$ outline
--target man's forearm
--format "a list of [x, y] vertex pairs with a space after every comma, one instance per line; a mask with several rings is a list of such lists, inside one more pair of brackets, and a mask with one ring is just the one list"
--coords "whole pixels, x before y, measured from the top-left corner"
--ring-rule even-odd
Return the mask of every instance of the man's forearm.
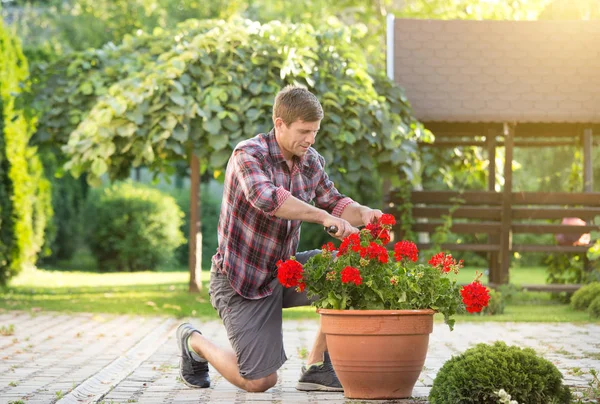
[[344, 208], [344, 209], [340, 218], [344, 219], [354, 226], [357, 227], [365, 225], [363, 222], [363, 213], [371, 210], [371, 208], [361, 205], [357, 202], [353, 202]]
[[325, 211], [307, 203], [291, 195], [290, 195], [278, 209], [274, 212], [274, 216], [285, 219], [292, 220], [297, 220], [320, 224], [323, 224], [330, 215]]

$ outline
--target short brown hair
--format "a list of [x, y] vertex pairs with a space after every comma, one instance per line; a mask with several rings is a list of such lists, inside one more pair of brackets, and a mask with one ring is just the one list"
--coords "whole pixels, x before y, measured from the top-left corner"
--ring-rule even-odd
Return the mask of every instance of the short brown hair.
[[304, 88], [292, 85], [288, 85], [279, 92], [275, 98], [273, 109], [273, 122], [277, 118], [281, 118], [287, 126], [298, 120], [306, 122], [314, 122], [322, 120], [324, 116], [322, 107], [316, 96]]

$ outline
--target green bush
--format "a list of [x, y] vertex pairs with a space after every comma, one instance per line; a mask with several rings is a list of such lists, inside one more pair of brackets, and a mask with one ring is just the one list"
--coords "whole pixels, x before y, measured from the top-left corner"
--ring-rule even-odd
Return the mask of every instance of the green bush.
[[26, 112], [16, 104], [15, 96], [27, 87], [28, 64], [23, 55], [19, 41], [5, 30], [2, 19], [0, 18], [0, 233], [0, 285], [6, 284], [9, 279], [20, 271], [25, 264], [33, 263], [43, 243], [46, 224], [52, 213], [50, 202], [50, 188], [48, 182], [44, 177], [42, 168], [35, 148], [29, 147], [28, 142], [35, 123]]
[[101, 190], [95, 190], [89, 194], [86, 223], [89, 228], [87, 238], [90, 249], [95, 257], [101, 270], [132, 271], [154, 269], [171, 258], [175, 249], [185, 241], [180, 229], [183, 214], [173, 198], [157, 190], [127, 182], [122, 182]]
[[47, 178], [51, 178], [52, 206], [54, 214], [45, 238], [43, 262], [54, 262], [71, 259], [74, 255], [76, 250], [81, 246], [84, 235], [83, 229], [84, 221], [83, 213], [85, 208], [88, 186], [84, 175], [76, 179], [67, 173], [63, 174], [60, 169], [59, 151], [45, 150], [41, 155]]
[[493, 315], [504, 314], [505, 304], [504, 298], [501, 292], [493, 289], [489, 289], [490, 299], [488, 305], [480, 313], [480, 315]]
[[600, 282], [593, 282], [578, 289], [573, 295], [570, 303], [572, 308], [576, 310], [580, 310], [584, 311], [587, 310], [593, 300], [600, 296]]
[[562, 376], [558, 369], [551, 362], [537, 356], [535, 352], [529, 348], [522, 349], [516, 346], [508, 346], [503, 342], [497, 341], [493, 345], [479, 344], [460, 355], [453, 357], [444, 364], [435, 378], [429, 397], [430, 403], [435, 404], [449, 403], [496, 404], [499, 400], [494, 392], [503, 389], [515, 400], [520, 403], [536, 404], [559, 403], [570, 403], [570, 389], [562, 384]]
[[600, 295], [598, 295], [590, 304], [588, 308], [588, 312], [592, 318], [600, 318]]

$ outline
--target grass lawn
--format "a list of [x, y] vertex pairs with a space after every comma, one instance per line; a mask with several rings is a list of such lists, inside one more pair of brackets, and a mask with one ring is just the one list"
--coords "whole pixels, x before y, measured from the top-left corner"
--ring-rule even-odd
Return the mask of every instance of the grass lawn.
[[[184, 268], [173, 270], [157, 272], [117, 273], [101, 273], [77, 271], [63, 271], [48, 269], [28, 269], [13, 279], [7, 288], [0, 290], [0, 310], [16, 310], [105, 313], [145, 315], [159, 315], [181, 317], [195, 317], [203, 319], [218, 319], [216, 313], [210, 304], [207, 292], [208, 288], [209, 272], [203, 271], [202, 275], [203, 291], [197, 295], [187, 294], [188, 274]], [[551, 300], [549, 293], [534, 292], [518, 293], [513, 304], [506, 305], [505, 314], [494, 316], [468, 315], [455, 316], [457, 321], [585, 322], [591, 321], [587, 313], [574, 311], [567, 305]], [[511, 282], [517, 284], [541, 284], [545, 282], [545, 269], [540, 267], [511, 270]], [[313, 307], [302, 307], [284, 310], [284, 318], [319, 319]], [[459, 282], [467, 283], [472, 280], [477, 268], [464, 268], [457, 277]], [[481, 281], [487, 282], [485, 275]]]

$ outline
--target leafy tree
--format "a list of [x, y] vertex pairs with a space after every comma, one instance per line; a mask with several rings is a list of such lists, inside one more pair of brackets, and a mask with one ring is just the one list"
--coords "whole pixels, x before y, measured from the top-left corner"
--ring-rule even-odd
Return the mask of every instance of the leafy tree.
[[396, 173], [399, 168], [409, 172], [415, 143], [405, 141], [421, 134], [401, 90], [381, 73], [370, 70], [364, 56], [355, 51], [352, 41], [357, 32], [346, 28], [318, 31], [307, 25], [291, 25], [274, 22], [264, 25], [246, 20], [229, 21], [190, 21], [172, 30], [127, 37], [121, 46], [83, 52], [48, 69], [50, 76], [59, 68], [67, 75], [46, 81], [49, 85], [37, 99], [48, 106], [38, 139], [66, 143], [63, 149], [70, 159], [65, 167], [76, 174], [87, 172], [89, 181], [95, 184], [104, 173], [115, 179], [126, 177], [132, 167], [143, 165], [157, 173], [171, 174], [174, 162], [200, 160], [200, 172], [211, 171], [220, 179], [232, 149], [239, 141], [271, 128], [272, 101], [276, 92], [286, 84], [297, 83], [306, 86], [321, 99], [326, 117], [322, 124], [317, 146], [333, 169], [328, 170], [340, 188], [352, 195], [371, 193], [374, 200], [378, 195], [379, 172]]
[[15, 103], [15, 95], [21, 91], [21, 86], [28, 73], [27, 62], [22, 53], [19, 40], [9, 34], [0, 19], [0, 104], [0, 285], [6, 284], [9, 279], [20, 271], [24, 264], [33, 262], [42, 245], [47, 221], [52, 214], [49, 199], [49, 184], [43, 175], [43, 171], [35, 149], [28, 147], [27, 143], [34, 124]]

